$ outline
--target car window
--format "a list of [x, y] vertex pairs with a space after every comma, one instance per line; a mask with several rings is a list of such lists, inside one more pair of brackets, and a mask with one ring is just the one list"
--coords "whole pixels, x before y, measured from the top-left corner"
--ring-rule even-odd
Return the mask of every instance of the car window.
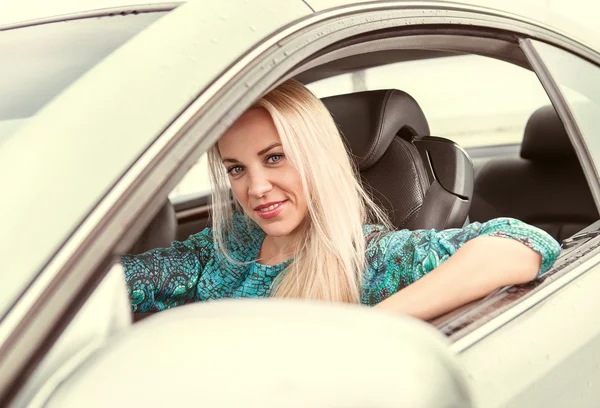
[[407, 92], [419, 103], [429, 122], [432, 135], [449, 138], [463, 147], [478, 147], [521, 143], [526, 123], [531, 114], [540, 107], [551, 103], [535, 74], [531, 71], [503, 61], [476, 55], [458, 55], [395, 63], [331, 77], [308, 84], [309, 88], [320, 98], [335, 95], [362, 91], [394, 88]]
[[164, 12], [156, 12], [72, 20], [31, 26], [0, 31], [0, 96], [0, 145], [32, 116], [73, 82], [136, 34], [165, 14]]
[[180, 199], [185, 200], [186, 195], [187, 196], [208, 195], [211, 191], [208, 167], [207, 155], [205, 152], [201, 157], [185, 175], [175, 188], [170, 192], [169, 197], [172, 200]]
[[[36, 25], [0, 31], [0, 122], [0, 150], [13, 138], [18, 137], [18, 129], [72, 83], [134, 36], [166, 13], [156, 12], [89, 18]], [[32, 279], [32, 275], [12, 274], [5, 270], [0, 287], [0, 315], [1, 317]], [[27, 211], [36, 211], [35, 203], [28, 203]], [[22, 189], [28, 189], [27, 180], [22, 179]], [[12, 191], [6, 191], [7, 196], [11, 196]]]
[[[476, 55], [460, 55], [390, 64], [334, 76], [307, 84], [308, 88], [320, 98], [361, 91], [393, 88], [403, 90], [415, 98], [425, 113], [430, 125], [431, 134], [448, 138], [466, 148], [516, 144], [521, 143], [527, 121], [534, 111], [551, 103], [534, 72], [500, 60]], [[171, 199], [184, 198], [188, 195], [208, 194], [210, 190], [206, 157], [202, 157], [170, 194]]]
[[593, 64], [577, 56], [545, 43], [533, 41], [534, 46], [539, 53], [550, 73], [557, 84], [566, 102], [572, 113], [594, 162], [597, 174], [600, 174], [600, 139], [598, 135], [600, 128], [600, 67]]

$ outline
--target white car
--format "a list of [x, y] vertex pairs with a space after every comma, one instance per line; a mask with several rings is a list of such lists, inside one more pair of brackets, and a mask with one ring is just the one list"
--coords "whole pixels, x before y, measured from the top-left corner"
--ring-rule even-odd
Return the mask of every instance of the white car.
[[[266, 406], [455, 407], [595, 407], [600, 403], [600, 263], [598, 210], [600, 198], [600, 43], [595, 36], [559, 17], [509, 6], [437, 1], [231, 0], [148, 4], [84, 11], [0, 26], [0, 260], [0, 407], [193, 406], [219, 407]], [[390, 204], [398, 227], [446, 227], [503, 216], [516, 217], [545, 229], [563, 243], [563, 252], [553, 268], [533, 283], [507, 288], [429, 323], [355, 307], [267, 300], [236, 300], [183, 306], [151, 317], [131, 314], [119, 256], [185, 238], [209, 225], [210, 205], [203, 154], [244, 110], [271, 88], [291, 76], [304, 83], [328, 104], [345, 135], [342, 117], [352, 100], [379, 90], [399, 90], [419, 103], [404, 111], [407, 125], [393, 131], [395, 140], [410, 145], [422, 173], [396, 173], [375, 177], [373, 193], [385, 202], [388, 193], [419, 181], [421, 188], [412, 198], [419, 218], [405, 218], [404, 199]]]

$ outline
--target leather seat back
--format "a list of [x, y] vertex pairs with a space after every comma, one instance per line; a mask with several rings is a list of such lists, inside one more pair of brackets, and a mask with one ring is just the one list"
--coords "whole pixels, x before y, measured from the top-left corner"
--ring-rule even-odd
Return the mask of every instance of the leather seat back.
[[446, 139], [429, 136], [429, 127], [424, 114], [416, 101], [407, 93], [397, 90], [383, 90], [340, 95], [322, 99], [332, 115], [340, 130], [349, 151], [357, 164], [363, 184], [376, 203], [388, 212], [394, 226], [400, 229], [434, 228], [438, 230], [463, 226], [467, 219], [473, 188], [473, 171], [471, 162], [465, 152], [452, 142]]

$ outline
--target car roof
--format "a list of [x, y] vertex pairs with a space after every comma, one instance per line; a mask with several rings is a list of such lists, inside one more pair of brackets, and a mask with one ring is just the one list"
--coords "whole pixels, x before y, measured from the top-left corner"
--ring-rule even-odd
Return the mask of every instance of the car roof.
[[[497, 14], [502, 14], [516, 19], [543, 26], [568, 37], [595, 51], [600, 53], [600, 37], [599, 33], [565, 15], [554, 12], [530, 2], [526, 3], [515, 0], [505, 0], [501, 2], [494, 0], [459, 0], [455, 1], [441, 0], [432, 1], [403, 1], [408, 5], [426, 4], [432, 6], [467, 8]], [[177, 1], [159, 0], [88, 0], [84, 2], [73, 0], [56, 0], [49, 3], [43, 0], [24, 0], [18, 3], [0, 3], [0, 27], [12, 24], [35, 20], [113, 8], [125, 8], [146, 7], [154, 5], [173, 5], [192, 2], [201, 2], [206, 0], [181, 0]], [[393, 3], [379, 0], [306, 0], [305, 2], [316, 13], [325, 12], [339, 7], [369, 5], [377, 4], [383, 6]]]
[[165, 4], [163, 5], [183, 3], [181, 1], [155, 0], [144, 0], [140, 2], [133, 0], [88, 0], [84, 1], [70, 0], [53, 0], [51, 3], [44, 0], [22, 0], [18, 2], [0, 2], [0, 26], [26, 22], [41, 19], [51, 18], [60, 16], [113, 8], [144, 6]]
[[[547, 27], [551, 27], [571, 38], [578, 40], [596, 50], [600, 52], [600, 44], [598, 33], [564, 15], [556, 13], [530, 2], [526, 3], [515, 0], [505, 0], [501, 2], [494, 0], [460, 0], [454, 1], [439, 0], [426, 2], [412, 1], [405, 1], [406, 4], [416, 5], [422, 3], [447, 7], [451, 4], [473, 8], [486, 9], [493, 12], [498, 12], [531, 22], [537, 22]], [[56, 0], [49, 2], [42, 0], [23, 0], [17, 3], [11, 2], [0, 3], [0, 26], [15, 23], [69, 14], [73, 14], [111, 8], [147, 6], [152, 5], [173, 5], [204, 0], [180, 0], [176, 1], [160, 0], [87, 0], [83, 2], [75, 0]], [[381, 0], [306, 0], [305, 2], [316, 12], [321, 12], [335, 8], [354, 5], [358, 6], [369, 3], [390, 4]]]

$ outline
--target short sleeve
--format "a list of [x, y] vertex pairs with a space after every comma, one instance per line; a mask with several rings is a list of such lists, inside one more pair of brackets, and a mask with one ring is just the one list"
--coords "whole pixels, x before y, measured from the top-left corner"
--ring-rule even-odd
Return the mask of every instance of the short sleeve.
[[549, 269], [560, 253], [560, 244], [544, 231], [518, 220], [510, 218], [497, 218], [484, 223], [473, 223], [459, 229], [450, 229], [442, 231], [432, 230], [406, 230], [387, 232], [368, 244], [366, 260], [368, 265], [364, 280], [363, 304], [376, 304], [419, 279], [445, 261], [469, 240], [481, 236], [494, 236], [517, 240], [540, 254], [543, 260], [538, 275]]
[[213, 255], [213, 243], [211, 230], [208, 228], [203, 231], [190, 237], [182, 242], [176, 241], [168, 248], [153, 249], [138, 255], [122, 255], [121, 262], [124, 269], [133, 312], [159, 311], [193, 301], [199, 279], [207, 262]]

